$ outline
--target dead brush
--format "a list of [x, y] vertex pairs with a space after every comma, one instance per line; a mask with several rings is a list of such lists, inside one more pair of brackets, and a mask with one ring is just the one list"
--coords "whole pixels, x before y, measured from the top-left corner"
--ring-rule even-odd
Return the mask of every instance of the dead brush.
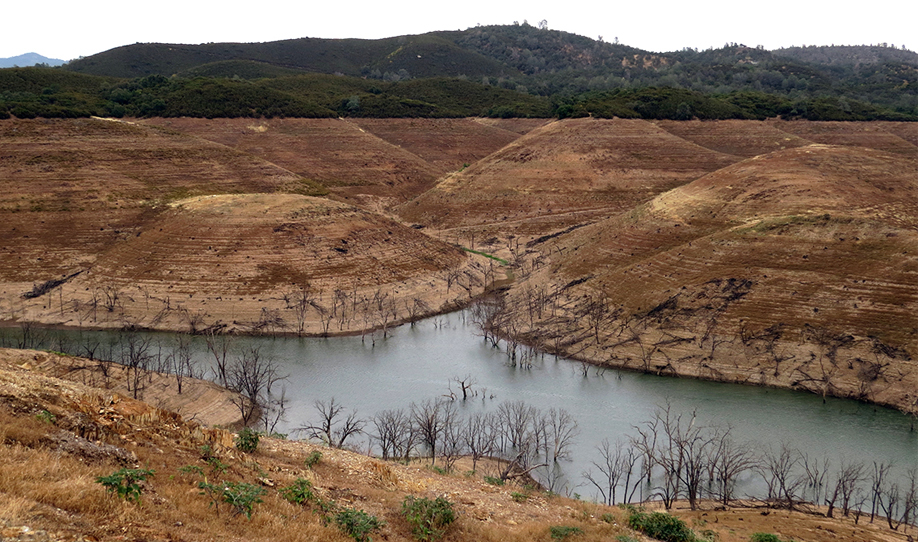
[[389, 489], [393, 490], [399, 488], [399, 477], [389, 465], [379, 461], [371, 461], [366, 464], [366, 469], [372, 484], [385, 489]]

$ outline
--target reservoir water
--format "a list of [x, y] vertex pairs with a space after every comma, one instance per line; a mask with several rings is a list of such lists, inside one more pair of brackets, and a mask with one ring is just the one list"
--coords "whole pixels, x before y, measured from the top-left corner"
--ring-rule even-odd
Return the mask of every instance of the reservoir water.
[[[570, 458], [559, 463], [567, 478], [567, 492], [591, 497], [594, 492], [580, 475], [600, 458], [595, 448], [605, 439], [613, 441], [636, 434], [634, 427], [652, 418], [654, 411], [668, 402], [674, 411], [696, 413], [697, 423], [729, 425], [736, 440], [754, 443], [758, 449], [787, 445], [811, 457], [827, 457], [836, 467], [843, 461], [863, 461], [870, 469], [874, 462], [894, 463], [892, 474], [903, 479], [908, 468], [918, 468], [918, 432], [913, 429], [913, 420], [900, 412], [854, 401], [820, 397], [806, 393], [590, 368], [585, 377], [581, 364], [547, 355], [534, 358], [531, 368], [510, 365], [504, 351], [487, 345], [461, 313], [454, 313], [399, 327], [387, 339], [365, 337], [303, 338], [233, 337], [234, 349], [259, 348], [261, 356], [275, 360], [279, 367], [288, 400], [286, 418], [276, 429], [297, 438], [296, 428], [319, 421], [313, 402], [332, 399], [366, 419], [384, 409], [397, 409], [450, 394], [450, 377], [472, 377], [477, 395], [465, 401], [456, 400], [460, 412], [468, 413], [497, 408], [501, 402], [521, 400], [546, 412], [551, 407], [566, 409], [579, 424], [579, 433]], [[760, 477], [750, 472], [738, 485], [739, 495], [762, 492]], [[117, 334], [106, 332], [67, 331], [69, 341], [85, 340], [89, 333], [110, 342], [118, 340]], [[197, 362], [201, 367], [212, 361], [200, 337], [193, 342]], [[174, 342], [168, 334], [153, 334], [165, 349]], [[358, 448], [366, 451], [369, 440], [365, 437]]]

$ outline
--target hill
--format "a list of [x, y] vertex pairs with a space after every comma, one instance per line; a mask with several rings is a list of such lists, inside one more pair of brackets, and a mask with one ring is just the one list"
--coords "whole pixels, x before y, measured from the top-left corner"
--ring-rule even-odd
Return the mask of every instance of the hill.
[[[100, 120], [8, 121], [2, 126], [4, 195], [2, 207], [5, 255], [0, 269], [3, 297], [16, 306], [14, 318], [73, 325], [199, 329], [212, 325], [240, 330], [326, 333], [372, 329], [451, 307], [484, 288], [485, 267], [474, 257], [401, 224], [349, 205], [303, 195], [327, 193], [322, 185], [256, 157], [204, 139], [161, 128]], [[379, 165], [406, 154], [381, 142], [379, 156], [362, 159]], [[352, 135], [364, 135], [354, 126], [340, 122]], [[355, 296], [376, 300], [375, 310]], [[345, 314], [338, 305], [354, 297]], [[56, 303], [47, 295], [51, 290], [58, 294]], [[456, 291], [458, 276], [466, 289]], [[339, 151], [350, 143], [337, 142]]]
[[[609, 219], [559, 235], [538, 239], [528, 245], [541, 256], [530, 277], [513, 285], [509, 313], [518, 335], [554, 351], [611, 366], [763, 385], [777, 385], [889, 404], [909, 412], [918, 412], [917, 327], [913, 325], [918, 302], [914, 286], [918, 215], [915, 153], [900, 155], [864, 148], [810, 145], [760, 155], [712, 172]], [[532, 314], [531, 293], [543, 292], [543, 308]]]
[[[904, 120], [914, 120], [918, 105], [918, 53], [892, 47], [807, 47], [770, 51], [731, 43], [719, 49], [651, 52], [559, 31], [524, 24], [476, 27], [461, 31], [439, 32], [374, 40], [327, 40], [308, 38], [256, 44], [138, 44], [122, 47], [69, 63], [65, 69], [91, 74], [128, 78], [151, 76], [275, 77], [285, 73], [304, 72], [345, 75], [389, 82], [436, 77], [462, 78], [528, 94], [566, 99], [591, 92], [661, 88], [674, 88], [697, 92], [711, 98], [733, 93], [763, 93], [784, 100], [785, 113], [825, 120], [862, 120], [838, 117], [854, 110], [875, 110], [870, 115], [903, 115]], [[830, 98], [831, 113], [818, 100]]]
[[0, 68], [22, 67], [38, 65], [56, 66], [60, 66], [66, 63], [64, 60], [49, 58], [37, 53], [32, 52], [6, 58], [0, 58]]

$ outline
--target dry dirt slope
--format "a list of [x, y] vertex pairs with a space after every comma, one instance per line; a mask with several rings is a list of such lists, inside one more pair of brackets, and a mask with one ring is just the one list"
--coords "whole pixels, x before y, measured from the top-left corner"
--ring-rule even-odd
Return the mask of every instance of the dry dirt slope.
[[602, 363], [723, 380], [804, 388], [820, 393], [872, 400], [918, 413], [918, 232], [918, 183], [915, 158], [868, 149], [813, 145], [763, 155], [727, 167], [660, 196], [632, 211], [536, 245], [548, 263], [514, 286], [519, 327], [524, 329], [533, 292], [558, 293], [551, 305], [564, 308], [545, 313], [531, 332], [546, 346]]
[[[453, 305], [485, 287], [484, 272], [475, 258], [387, 218], [341, 203], [299, 195], [317, 186], [290, 171], [225, 146], [168, 129], [95, 119], [6, 121], [0, 124], [0, 182], [5, 192], [0, 198], [3, 240], [0, 244], [0, 309], [5, 320], [33, 320], [45, 323], [106, 327], [131, 325], [169, 329], [197, 329], [220, 322], [234, 330], [280, 332], [342, 332], [377, 327]], [[335, 290], [345, 292], [350, 300], [350, 315], [334, 310]], [[292, 290], [301, 291], [300, 307], [307, 306], [310, 315], [297, 314], [286, 295]], [[461, 277], [464, 290], [445, 280], [448, 272]], [[356, 316], [355, 304], [377, 302], [373, 316], [364, 306]], [[22, 296], [43, 283], [49, 287], [30, 299]], [[334, 327], [321, 310], [335, 312]]]
[[[419, 464], [407, 466], [384, 462], [359, 454], [297, 442], [263, 438], [256, 453], [244, 454], [233, 448], [233, 435], [223, 430], [203, 428], [174, 414], [122, 396], [51, 376], [54, 360], [68, 366], [78, 362], [38, 352], [0, 351], [0, 492], [0, 535], [5, 540], [91, 541], [96, 540], [165, 541], [351, 541], [316, 511], [284, 501], [278, 491], [300, 477], [310, 481], [318, 497], [339, 507], [363, 510], [386, 522], [373, 540], [413, 541], [410, 527], [399, 512], [404, 497], [443, 497], [452, 502], [458, 518], [443, 540], [447, 542], [471, 541], [550, 542], [550, 526], [577, 527], [584, 532], [575, 538], [585, 542], [613, 540], [625, 535], [634, 540], [649, 540], [623, 526], [624, 511], [545, 494], [515, 486], [496, 487], [476, 475], [442, 475]], [[753, 532], [775, 532], [785, 539], [827, 542], [841, 540], [884, 542], [905, 542], [908, 532], [885, 530], [880, 523], [855, 525], [850, 519], [827, 519], [818, 515], [752, 509], [678, 511], [695, 530], [713, 530], [720, 542], [746, 542]], [[212, 502], [197, 487], [204, 480], [214, 484], [245, 483], [264, 489], [263, 501], [253, 506], [251, 519], [233, 514], [229, 504]], [[152, 469], [155, 473], [143, 484], [140, 504], [119, 501], [94, 480], [123, 467]], [[312, 469], [305, 466], [307, 456], [320, 451], [321, 459]]]

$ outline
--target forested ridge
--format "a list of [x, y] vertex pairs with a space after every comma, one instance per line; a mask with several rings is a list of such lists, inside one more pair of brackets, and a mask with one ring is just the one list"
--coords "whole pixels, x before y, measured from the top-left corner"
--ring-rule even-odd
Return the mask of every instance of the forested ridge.
[[162, 116], [223, 117], [463, 117], [468, 116], [523, 117], [613, 116], [652, 119], [758, 119], [778, 116], [816, 120], [918, 120], [918, 54], [893, 45], [794, 47], [774, 51], [733, 43], [717, 49], [655, 53], [600, 39], [594, 39], [524, 23], [374, 40], [330, 40], [310, 38], [253, 44], [225, 43], [195, 45], [133, 44], [76, 60], [60, 68], [37, 67], [0, 69], [0, 117]]

